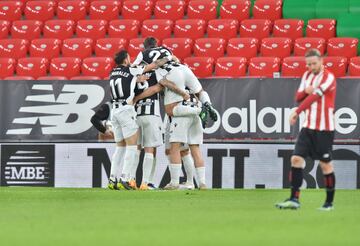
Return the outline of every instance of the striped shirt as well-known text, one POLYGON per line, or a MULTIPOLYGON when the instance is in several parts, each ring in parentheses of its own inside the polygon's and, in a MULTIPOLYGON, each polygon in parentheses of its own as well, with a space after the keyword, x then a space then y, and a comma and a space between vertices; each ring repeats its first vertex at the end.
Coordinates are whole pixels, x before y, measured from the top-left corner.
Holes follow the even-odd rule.
POLYGON ((334 112, 336 92, 336 80, 334 75, 326 69, 323 69, 319 74, 315 74, 309 71, 305 72, 302 78, 301 83, 298 90, 296 95, 297 101, 301 102, 297 111, 299 113, 304 110, 305 112, 305 120, 303 126, 305 128, 321 131, 334 131, 335 128, 334 123, 334 112), (313 86, 314 90, 312 94, 308 95, 305 93, 305 89, 309 86, 313 86))

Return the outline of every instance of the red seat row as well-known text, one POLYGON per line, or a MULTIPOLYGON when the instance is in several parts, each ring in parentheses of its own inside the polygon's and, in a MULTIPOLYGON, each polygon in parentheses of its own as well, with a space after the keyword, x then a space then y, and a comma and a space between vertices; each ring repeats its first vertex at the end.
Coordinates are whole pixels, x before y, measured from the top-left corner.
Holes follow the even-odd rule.
MULTIPOLYGON (((219 57, 216 61, 212 58, 208 57, 187 57, 185 62, 194 72, 199 78, 209 77, 213 75, 215 64, 215 75, 225 77, 241 77, 245 76, 272 77, 277 74, 286 77, 300 77, 306 70, 306 66, 304 57, 285 57, 282 62, 278 57, 253 57, 248 61, 243 57, 219 57)), ((51 76, 71 78, 77 76, 88 76, 97 77, 102 79, 107 78, 114 65, 112 58, 106 57, 92 57, 83 59, 72 57, 53 58, 50 63, 46 58, 39 58, 34 57, 30 58, 22 58, 17 61, 11 58, 0 58, 0 78, 4 79, 12 75, 16 72, 17 76, 28 76, 35 79, 49 75, 51 76)), ((360 76, 360 57, 352 57, 348 65, 347 58, 335 56, 333 57, 324 57, 324 65, 338 77, 346 76, 348 70, 349 76, 360 76)))
MULTIPOLYGON (((174 37, 186 37, 194 39, 204 37, 205 33, 210 37, 219 37, 227 39, 234 38, 240 35, 240 37, 252 37, 260 40, 270 36, 272 32, 273 37, 286 37, 294 40, 303 36, 303 21, 294 19, 284 19, 276 20, 273 26, 270 20, 262 19, 248 19, 244 20, 240 23, 234 19, 215 19, 211 20, 207 23, 202 19, 190 19, 173 21, 169 19, 147 19, 142 24, 139 20, 129 19, 118 19, 110 21, 102 20, 83 20, 83 17, 80 21, 66 20, 49 20, 44 22, 37 20, 18 20, 11 23, 6 20, 0 20, 0 38, 6 38, 10 33, 12 38, 22 38, 31 40, 41 37, 41 33, 46 38, 53 38, 64 39, 72 37, 75 32, 78 37, 86 37, 95 39, 105 37, 108 33, 109 37, 134 38, 138 37, 139 33, 144 37, 152 35, 160 40, 166 38, 170 38, 174 33, 174 37)), ((320 37, 326 40, 335 36, 335 20, 310 20, 307 29, 307 37, 320 37)))
POLYGON ((46 76, 49 71, 51 76, 65 76, 66 78, 70 78, 81 75, 80 73, 85 76, 94 76, 102 78, 102 79, 108 77, 110 72, 114 66, 114 62, 112 58, 106 57, 91 57, 81 60, 80 58, 72 57, 53 58, 50 62, 47 58, 33 57, 29 58, 23 58, 16 60, 12 58, 0 58, 0 78, 5 78, 14 75, 15 71, 18 76, 28 76, 36 79, 39 77, 46 76))
MULTIPOLYGON (((185 59, 185 62, 194 72, 199 78, 210 77, 213 75, 214 65, 215 65, 215 76, 228 77, 257 76, 262 77, 272 77, 279 73, 284 77, 301 77, 306 70, 306 66, 304 57, 287 57, 282 60, 276 57, 253 57, 247 62, 246 58, 240 57, 222 57, 217 59, 215 64, 215 59, 208 57, 190 57, 185 59)), ((341 77, 346 76, 348 70, 350 76, 360 76, 360 57, 354 57, 350 59, 349 66, 346 57, 330 56, 328 57, 324 57, 324 66, 333 72, 336 77, 341 77)))

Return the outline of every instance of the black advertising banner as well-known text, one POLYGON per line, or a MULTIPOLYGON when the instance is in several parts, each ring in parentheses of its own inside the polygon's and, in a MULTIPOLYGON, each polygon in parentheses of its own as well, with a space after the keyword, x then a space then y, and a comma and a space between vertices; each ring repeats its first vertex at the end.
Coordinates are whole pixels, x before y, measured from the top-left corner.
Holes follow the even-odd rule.
MULTIPOLYGON (((90 123, 90 119, 96 109, 103 103, 109 100, 109 86, 108 81, 0 81, 1 104, 0 109, 1 120, 0 125, 0 141, 93 141, 97 139, 97 132, 90 123)), ((300 81, 299 79, 287 79, 283 78, 275 79, 246 78, 248 79, 210 79, 201 81, 205 90, 209 93, 213 104, 219 114, 219 122, 211 123, 205 131, 205 139, 245 139, 249 138, 264 139, 287 139, 294 138, 300 127, 300 123, 294 127, 290 127, 288 120, 292 108, 296 106, 294 102, 294 95, 300 81)), ((360 132, 358 122, 360 107, 360 81, 356 79, 337 79, 337 103, 335 117, 336 139, 360 139, 360 132)))

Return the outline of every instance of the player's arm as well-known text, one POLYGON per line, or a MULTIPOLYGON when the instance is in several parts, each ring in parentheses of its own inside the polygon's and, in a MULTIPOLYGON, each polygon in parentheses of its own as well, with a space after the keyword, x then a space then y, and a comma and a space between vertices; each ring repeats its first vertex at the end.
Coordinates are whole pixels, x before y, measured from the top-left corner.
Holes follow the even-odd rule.
POLYGON ((157 84, 155 85, 150 87, 145 90, 140 94, 134 97, 133 102, 134 100, 134 104, 135 103, 142 99, 149 97, 157 93, 158 93, 163 90, 163 86, 161 84, 157 84))
POLYGON ((155 61, 150 64, 146 65, 144 69, 144 73, 147 72, 154 70, 162 66, 168 62, 169 62, 169 59, 167 58, 161 58, 163 59, 159 59, 155 61))
POLYGON ((103 104, 95 113, 91 118, 90 120, 93 126, 100 132, 104 134, 105 133, 107 129, 106 128, 102 122, 103 121, 108 119, 110 112, 109 108, 107 104, 103 104))
POLYGON ((326 80, 322 83, 321 83, 319 87, 313 90, 312 94, 311 94, 305 98, 296 110, 296 113, 299 114, 303 111, 309 108, 310 108, 311 104, 318 100, 321 97, 325 94, 335 89, 336 85, 335 79, 333 75, 332 74, 328 74, 326 80))
POLYGON ((186 91, 181 89, 173 82, 165 78, 164 78, 160 80, 159 83, 160 84, 164 87, 165 87, 174 92, 182 96, 184 100, 188 100, 190 97, 190 96, 186 91))

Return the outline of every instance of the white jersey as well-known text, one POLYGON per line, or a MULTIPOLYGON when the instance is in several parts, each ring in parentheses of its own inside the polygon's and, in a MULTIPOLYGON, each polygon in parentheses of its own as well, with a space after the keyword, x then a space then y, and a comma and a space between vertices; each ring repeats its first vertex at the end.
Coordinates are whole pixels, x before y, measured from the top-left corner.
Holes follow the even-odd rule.
MULTIPOLYGON (((176 66, 171 67, 171 70, 167 69, 162 69, 160 68, 155 71, 156 72, 157 80, 159 81, 164 77, 168 80, 176 84, 180 89, 185 91, 186 86, 191 92, 195 94, 200 92, 203 89, 198 79, 191 70, 191 69, 184 65, 181 64, 176 66)), ((165 87, 165 91, 164 104, 166 105, 181 101, 183 100, 182 96, 172 91, 165 87)))

